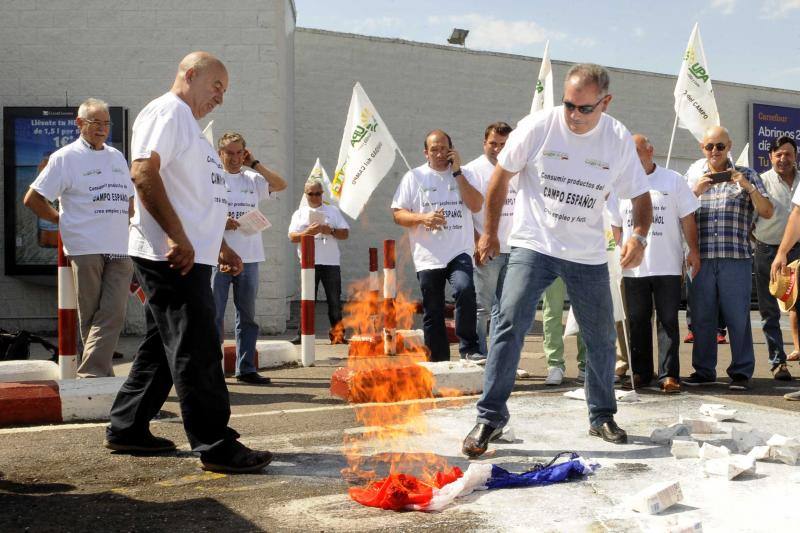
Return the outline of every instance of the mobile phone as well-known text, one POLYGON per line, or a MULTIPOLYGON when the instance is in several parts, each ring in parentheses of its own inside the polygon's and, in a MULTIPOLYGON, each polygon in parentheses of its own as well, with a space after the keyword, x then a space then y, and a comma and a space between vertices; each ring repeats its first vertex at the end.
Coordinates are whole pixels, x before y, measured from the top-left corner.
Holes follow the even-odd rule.
POLYGON ((732 173, 730 170, 719 172, 715 172, 707 175, 711 178, 712 183, 715 184, 731 181, 732 173))

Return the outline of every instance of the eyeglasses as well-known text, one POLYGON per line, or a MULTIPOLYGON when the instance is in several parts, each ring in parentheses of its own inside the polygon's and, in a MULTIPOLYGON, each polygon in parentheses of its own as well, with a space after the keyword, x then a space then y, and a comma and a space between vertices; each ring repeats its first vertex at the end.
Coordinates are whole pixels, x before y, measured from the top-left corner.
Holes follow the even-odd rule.
POLYGON ((89 125, 95 127, 100 127, 100 126, 104 127, 109 128, 113 125, 111 121, 101 121, 90 119, 84 119, 84 122, 89 125))
POLYGON ((595 104, 591 105, 582 105, 578 106, 571 102, 564 100, 562 102, 564 106, 568 111, 572 111, 576 109, 582 114, 587 115, 593 113, 602 100, 606 98, 607 95, 603 95, 595 104))
POLYGON ((707 144, 703 147, 705 151, 712 152, 715 147, 719 152, 724 151, 727 147, 728 146, 724 143, 720 142, 715 144, 711 143, 707 144))
POLYGON ((305 194, 309 196, 322 196, 323 193, 321 192, 306 192, 305 194))

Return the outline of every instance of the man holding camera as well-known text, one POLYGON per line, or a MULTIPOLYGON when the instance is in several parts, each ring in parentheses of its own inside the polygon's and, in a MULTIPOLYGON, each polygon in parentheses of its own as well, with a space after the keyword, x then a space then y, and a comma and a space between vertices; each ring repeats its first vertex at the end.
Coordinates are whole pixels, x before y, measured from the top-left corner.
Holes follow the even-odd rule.
POLYGON ((705 164, 696 166, 687 176, 691 188, 702 204, 695 214, 702 267, 693 277, 689 294, 691 307, 694 338, 692 357, 694 373, 682 383, 691 387, 716 382, 717 351, 716 332, 719 310, 728 326, 732 359, 727 371, 730 378, 729 390, 749 390, 755 362, 749 313, 752 282, 751 277, 753 262, 749 241, 749 233, 755 214, 767 220, 773 215, 773 207, 763 183, 755 171, 747 167, 735 166, 729 158, 732 142, 727 129, 717 125, 706 131, 700 147, 706 158, 705 164))

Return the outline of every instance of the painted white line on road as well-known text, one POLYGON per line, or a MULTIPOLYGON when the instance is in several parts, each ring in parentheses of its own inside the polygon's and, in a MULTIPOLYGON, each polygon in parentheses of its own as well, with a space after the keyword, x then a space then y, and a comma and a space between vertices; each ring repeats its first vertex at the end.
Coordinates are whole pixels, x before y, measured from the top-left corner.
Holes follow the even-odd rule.
MULTIPOLYGON (((342 411, 383 405, 440 404, 467 402, 476 400, 480 395, 409 400, 387 404, 368 403, 362 404, 348 404, 307 408, 277 410, 232 414, 230 418, 235 419, 267 416, 302 414, 320 412, 342 411)), ((19 427, 5 428, 0 429, 0 435, 44 432, 51 431, 83 429, 108 426, 108 422, 97 422, 93 423, 48 425, 44 426, 19 427)), ((514 391, 511 396, 524 396, 562 393, 572 389, 574 387, 562 387, 558 388, 549 388, 545 391, 514 391)), ((181 423, 181 417, 152 420, 151 423, 181 423)))

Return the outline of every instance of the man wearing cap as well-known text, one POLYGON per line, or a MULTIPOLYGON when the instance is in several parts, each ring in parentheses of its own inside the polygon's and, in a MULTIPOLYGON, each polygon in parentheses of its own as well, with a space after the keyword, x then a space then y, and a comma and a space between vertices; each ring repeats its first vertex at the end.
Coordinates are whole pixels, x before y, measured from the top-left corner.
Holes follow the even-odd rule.
MULTIPOLYGON (((780 244, 792 207, 792 198, 798 187, 796 163, 797 147, 796 142, 788 136, 781 136, 771 144, 769 151, 772 168, 760 175, 774 208, 773 216, 768 219, 757 217, 753 233, 755 244, 754 262, 755 278, 759 309, 762 320, 762 327, 767 343, 771 369, 774 379, 782 381, 790 381, 792 377, 787 368, 787 357, 783 347, 783 338, 780 325, 780 311, 778 301, 769 293, 770 268, 780 244)), ((798 326, 796 310, 792 309, 789 313, 793 339, 796 347, 798 340, 798 326)), ((800 257, 800 244, 795 244, 787 253, 787 261, 792 262, 800 257)), ((797 360, 798 351, 792 352, 793 360, 797 360)))
POLYGON ((731 363, 727 370, 730 390, 748 390, 755 363, 749 309, 751 287, 752 257, 749 240, 749 232, 755 215, 767 219, 772 216, 773 208, 760 176, 750 168, 734 165, 729 156, 732 144, 728 130, 720 125, 707 129, 700 147, 706 157, 706 162, 697 173, 688 176, 689 185, 702 204, 696 213, 700 253, 703 266, 694 276, 690 291, 693 320, 694 340, 692 359, 694 373, 682 382, 690 387, 716 382, 717 350, 716 331, 720 309, 728 327, 731 350, 731 363))

